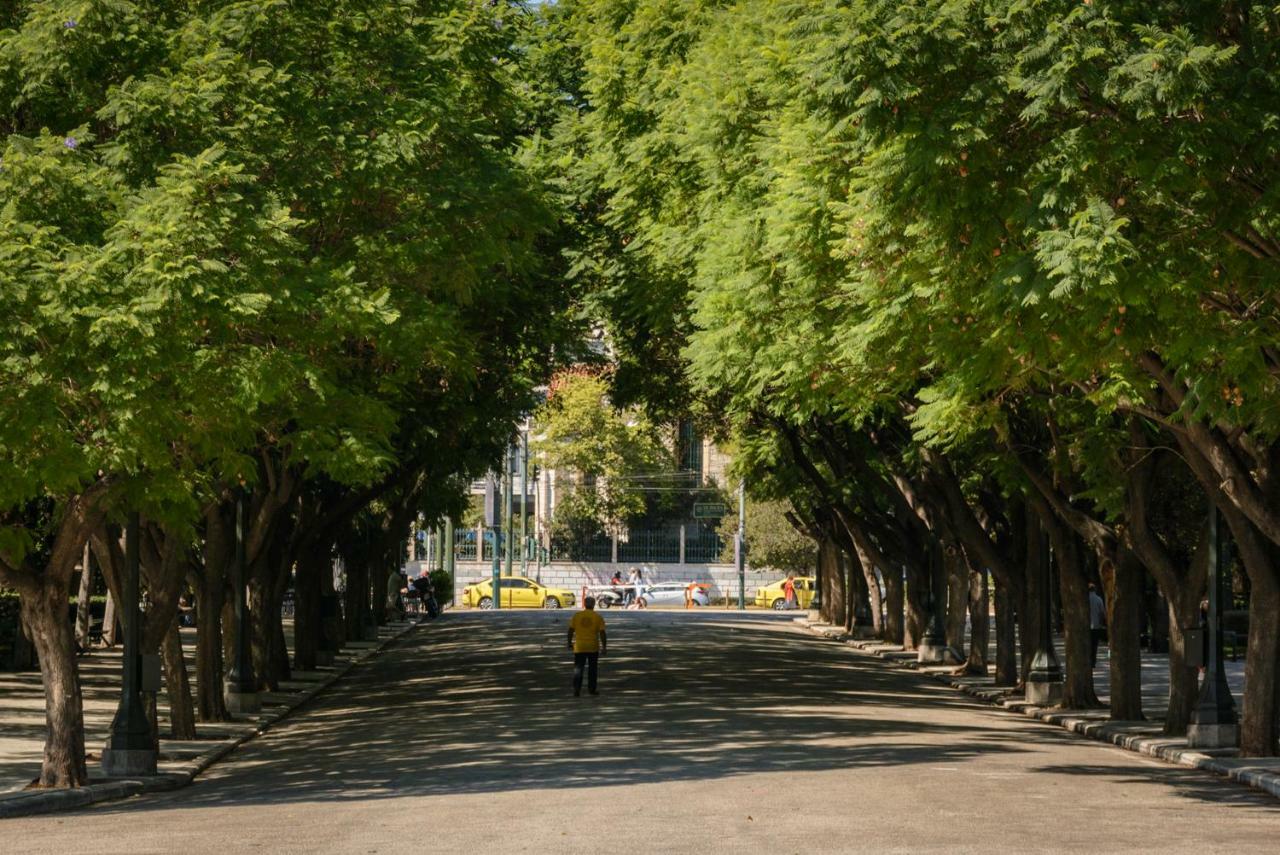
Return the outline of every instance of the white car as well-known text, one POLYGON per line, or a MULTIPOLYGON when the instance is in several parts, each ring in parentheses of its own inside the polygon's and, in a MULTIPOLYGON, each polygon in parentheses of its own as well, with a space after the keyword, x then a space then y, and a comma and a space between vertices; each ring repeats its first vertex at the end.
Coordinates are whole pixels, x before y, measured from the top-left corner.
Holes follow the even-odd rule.
MULTIPOLYGON (((642 598, 646 606, 665 605, 685 605, 686 591, 690 583, 676 582, 664 582, 644 586, 642 598)), ((698 583, 694 585, 692 592, 692 601, 695 606, 710 606, 710 599, 706 585, 698 583)))

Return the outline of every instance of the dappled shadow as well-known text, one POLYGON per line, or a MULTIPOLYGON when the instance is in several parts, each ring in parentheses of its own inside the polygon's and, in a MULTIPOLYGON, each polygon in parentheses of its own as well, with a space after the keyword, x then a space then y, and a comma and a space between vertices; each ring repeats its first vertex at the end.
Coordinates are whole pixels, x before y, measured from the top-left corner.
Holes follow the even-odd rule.
POLYGON ((1204 772, 1170 765, 1147 763, 1122 767, 1081 763, 1077 764, 1055 764, 1032 767, 1030 771, 1054 774, 1087 776, 1097 779, 1099 783, 1126 785, 1137 784, 1158 785, 1181 797, 1205 801, 1266 814, 1280 815, 1280 802, 1269 796, 1239 785, 1227 785, 1204 772))
MULTIPOLYGON (((927 678, 904 673, 838 645, 789 631, 790 623, 773 616, 745 616, 728 613, 607 613, 612 653, 601 662, 601 696, 571 696, 571 658, 563 648, 568 612, 499 613, 452 613, 412 634, 351 674, 283 727, 242 748, 188 790, 98 809, 98 813, 334 801, 721 779, 746 774, 916 765, 953 764, 987 756, 1031 752, 1046 743, 1081 743, 1065 731, 983 705, 927 678)), ((1195 789, 1173 774, 1163 781, 1189 797, 1231 803, 1243 790, 1199 776, 1195 789)))
POLYGON ((150 800, 149 807, 340 800, 719 778, 747 773, 954 762, 978 755, 1026 750, 995 720, 989 729, 939 723, 935 714, 940 706, 978 708, 973 702, 928 681, 915 681, 851 654, 847 649, 778 629, 778 618, 748 619, 736 615, 608 613, 612 653, 601 662, 601 696, 574 698, 570 690, 571 659, 563 649, 568 612, 493 615, 451 614, 415 633, 348 678, 287 726, 238 751, 231 762, 185 792, 150 800))

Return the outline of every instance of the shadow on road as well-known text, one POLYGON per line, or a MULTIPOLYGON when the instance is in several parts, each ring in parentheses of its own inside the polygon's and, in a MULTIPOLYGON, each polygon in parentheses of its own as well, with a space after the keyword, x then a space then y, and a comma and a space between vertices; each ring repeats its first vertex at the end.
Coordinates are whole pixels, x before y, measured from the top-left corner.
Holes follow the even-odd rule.
MULTIPOLYGON (((571 660, 563 645, 569 612, 498 613, 452 613, 408 636, 277 731, 243 748, 188 790, 147 800, 146 809, 350 800, 709 779, 752 773, 959 763, 978 756, 1032 751, 1034 743, 1080 740, 1062 731, 992 710, 942 687, 855 655, 846 648, 791 632, 773 615, 607 612, 611 653, 601 664, 601 696, 574 698, 570 690, 571 660), (961 708, 970 715, 940 714, 961 708)), ((1152 767, 1130 777, 1170 785, 1187 797, 1223 802, 1225 794, 1239 793, 1232 803, 1275 809, 1268 800, 1184 770, 1152 767)), ((1057 767, 1055 771, 1117 778, 1116 770, 1083 766, 1057 767)))

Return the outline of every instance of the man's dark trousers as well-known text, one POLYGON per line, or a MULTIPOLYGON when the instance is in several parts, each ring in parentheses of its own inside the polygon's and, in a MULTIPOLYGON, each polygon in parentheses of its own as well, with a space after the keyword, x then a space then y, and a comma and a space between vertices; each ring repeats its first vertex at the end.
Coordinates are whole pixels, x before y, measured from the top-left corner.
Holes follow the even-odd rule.
POLYGON ((596 693, 597 687, 599 652, 574 652, 574 669, 573 686, 575 693, 579 693, 582 689, 584 665, 587 671, 587 680, 588 690, 592 693, 596 693))

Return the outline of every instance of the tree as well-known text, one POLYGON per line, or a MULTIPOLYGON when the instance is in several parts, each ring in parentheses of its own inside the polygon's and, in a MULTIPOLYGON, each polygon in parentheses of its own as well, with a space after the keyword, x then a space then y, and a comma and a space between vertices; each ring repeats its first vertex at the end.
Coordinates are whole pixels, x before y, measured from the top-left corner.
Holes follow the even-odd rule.
POLYGON ((592 520, 611 531, 617 531, 629 520, 645 510, 645 485, 654 473, 672 470, 670 450, 663 444, 657 428, 638 410, 615 410, 608 398, 608 383, 598 374, 580 371, 562 374, 553 383, 545 403, 535 415, 533 430, 536 438, 532 445, 546 467, 564 472, 572 481, 565 485, 572 499, 562 499, 558 508, 577 518, 592 520))
MULTIPOLYGON (((814 540, 798 529, 794 511, 787 501, 748 502, 747 511, 748 554, 753 567, 806 575, 812 574, 817 560, 817 547, 814 540)), ((717 530, 726 548, 721 557, 722 562, 729 563, 733 561, 733 544, 738 528, 736 515, 727 515, 717 530)))

